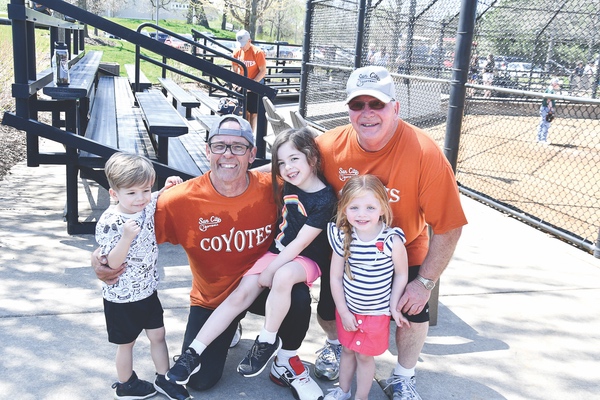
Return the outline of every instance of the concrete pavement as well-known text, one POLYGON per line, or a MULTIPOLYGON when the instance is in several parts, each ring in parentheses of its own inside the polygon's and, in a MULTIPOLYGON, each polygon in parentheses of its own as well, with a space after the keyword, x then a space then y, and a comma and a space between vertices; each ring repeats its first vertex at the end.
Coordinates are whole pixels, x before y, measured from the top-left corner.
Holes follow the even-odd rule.
MULTIPOLYGON (((438 325, 431 328, 417 367, 417 387, 424 400, 441 399, 590 399, 599 397, 600 323, 600 260, 473 200, 462 197, 469 221, 451 264, 442 278, 438 325)), ((68 236, 62 216, 65 199, 64 166, 27 167, 21 162, 0 184, 0 371, 0 398, 39 399, 112 399, 111 383, 115 380, 114 361, 115 347, 106 341, 100 286, 89 266, 89 254, 96 246, 92 235, 68 236)), ((262 322, 261 317, 251 316, 243 321, 244 331, 242 342, 231 351, 223 380, 208 392, 191 392, 196 399, 268 399, 292 398, 290 390, 271 384, 267 370, 257 378, 245 379, 235 372, 235 366, 250 346, 262 322)), ((166 275, 159 292, 165 311, 168 344, 171 355, 178 354, 186 321, 190 275, 185 254, 175 246, 161 245, 160 261, 166 275)), ((108 205, 107 194, 93 185, 81 185, 81 216, 91 218, 108 205)), ((135 370, 141 378, 151 379, 154 373, 146 338, 142 334, 135 348, 135 370)), ((301 358, 312 366, 324 337, 314 318, 310 331, 300 351, 301 358)), ((390 351, 377 359, 377 378, 384 380, 388 377, 395 363, 395 348, 391 345, 390 351)), ((376 400, 388 398, 375 381, 369 398, 376 400)), ((333 387, 332 383, 318 381, 324 390, 333 387)), ((55 144, 44 142, 43 149, 52 149, 55 144)))

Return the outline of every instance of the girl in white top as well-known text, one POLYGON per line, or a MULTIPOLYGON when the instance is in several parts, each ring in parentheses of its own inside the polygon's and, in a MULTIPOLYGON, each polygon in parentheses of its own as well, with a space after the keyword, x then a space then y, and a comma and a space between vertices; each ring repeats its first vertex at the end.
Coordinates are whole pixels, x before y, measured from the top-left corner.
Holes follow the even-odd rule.
POLYGON ((356 372, 357 386, 356 399, 367 400, 375 371, 374 356, 382 354, 388 347, 390 315, 398 326, 409 325, 408 321, 392 304, 397 304, 407 282, 408 268, 404 234, 401 229, 388 227, 392 220, 392 214, 385 186, 373 174, 352 177, 344 186, 338 205, 336 223, 328 226, 328 237, 333 250, 331 265, 331 289, 336 306, 336 322, 339 339, 343 347, 340 364, 339 387, 330 391, 325 400, 349 399, 352 380, 356 372))

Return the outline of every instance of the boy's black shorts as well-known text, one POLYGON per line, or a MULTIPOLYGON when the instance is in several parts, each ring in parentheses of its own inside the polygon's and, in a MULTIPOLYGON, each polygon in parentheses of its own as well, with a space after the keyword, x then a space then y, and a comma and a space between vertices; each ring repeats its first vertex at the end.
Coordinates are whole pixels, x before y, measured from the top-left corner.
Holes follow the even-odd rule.
POLYGON ((156 290, 152 295, 145 299, 139 301, 127 303, 116 303, 108 301, 104 298, 104 311, 106 322, 109 342, 116 344, 126 344, 135 341, 141 332, 146 329, 156 329, 164 326, 163 313, 163 309, 156 290))

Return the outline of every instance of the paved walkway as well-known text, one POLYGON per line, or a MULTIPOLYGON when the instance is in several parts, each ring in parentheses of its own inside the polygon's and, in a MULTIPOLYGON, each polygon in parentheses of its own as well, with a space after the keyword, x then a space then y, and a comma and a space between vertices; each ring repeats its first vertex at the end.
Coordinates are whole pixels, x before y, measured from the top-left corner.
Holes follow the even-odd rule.
MULTIPOLYGON (((452 263, 442 278, 438 326, 432 327, 418 364, 417 386, 424 400, 477 399, 592 399, 600 394, 600 260, 464 196, 463 201, 470 223, 465 229, 452 263)), ((62 216, 64 204, 64 166, 27 167, 21 162, 0 184, 0 371, 0 398, 80 400, 112 398, 111 384, 114 380, 114 347, 106 339, 99 284, 89 266, 89 253, 96 247, 92 235, 68 236, 62 216)), ((245 318, 243 341, 231 353, 222 382, 208 392, 191 392, 196 399, 292 399, 290 391, 270 383, 267 370, 257 378, 246 379, 235 373, 235 365, 250 346, 262 322, 258 317, 245 318)), ((186 321, 190 273, 185 256, 179 247, 161 245, 160 261, 166 275, 159 292, 166 312, 167 341, 172 355, 178 353, 186 321)), ((81 186, 82 218, 91 218, 108 205, 106 193, 93 186, 81 186)), ((324 338, 315 320, 299 353, 303 360, 312 364, 324 338)), ((141 336, 135 351, 135 369, 142 378, 150 379, 153 375, 147 339, 141 336)), ((385 379, 395 365, 394 346, 378 360, 377 378, 385 379)), ((375 400, 388 398, 375 381, 369 398, 375 400)), ((331 383, 319 381, 324 390, 333 387, 331 383)))

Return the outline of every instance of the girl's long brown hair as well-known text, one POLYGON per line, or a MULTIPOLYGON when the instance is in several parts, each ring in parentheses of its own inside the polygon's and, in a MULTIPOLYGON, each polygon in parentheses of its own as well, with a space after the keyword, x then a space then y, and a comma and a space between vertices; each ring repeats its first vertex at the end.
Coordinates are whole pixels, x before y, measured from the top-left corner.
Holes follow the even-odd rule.
POLYGON ((391 226, 393 216, 386 189, 382 182, 375 175, 368 175, 355 176, 349 179, 343 187, 337 208, 336 225, 340 231, 344 234, 343 255, 345 267, 345 272, 351 280, 353 277, 348 260, 351 254, 350 249, 350 245, 352 241, 352 226, 349 222, 345 210, 353 199, 366 193, 371 192, 379 202, 383 211, 382 220, 387 226, 391 226))

